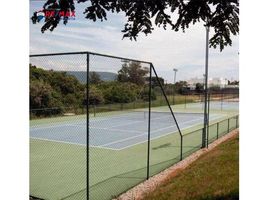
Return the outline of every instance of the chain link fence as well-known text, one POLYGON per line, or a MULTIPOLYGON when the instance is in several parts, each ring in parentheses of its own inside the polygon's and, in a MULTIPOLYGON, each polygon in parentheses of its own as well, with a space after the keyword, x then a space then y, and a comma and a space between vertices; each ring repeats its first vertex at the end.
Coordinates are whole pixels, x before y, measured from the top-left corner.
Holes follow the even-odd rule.
MULTIPOLYGON (((30 196, 42 199, 88 199, 93 200, 114 198, 123 192, 181 160, 202 147, 203 123, 203 94, 190 94, 174 97, 165 93, 165 86, 158 75, 152 63, 119 57, 88 52, 77 52, 73 53, 30 55, 30 196)), ((233 107, 228 104, 238 98, 237 94, 210 94, 211 112, 210 121, 207 137, 208 144, 239 126, 239 120, 237 112, 237 101, 233 107)))

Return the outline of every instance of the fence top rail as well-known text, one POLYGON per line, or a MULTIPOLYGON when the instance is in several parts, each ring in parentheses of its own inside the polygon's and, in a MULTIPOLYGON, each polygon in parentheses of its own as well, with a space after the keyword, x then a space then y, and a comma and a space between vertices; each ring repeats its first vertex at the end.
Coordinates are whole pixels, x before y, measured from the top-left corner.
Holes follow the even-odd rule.
POLYGON ((88 54, 93 55, 106 57, 119 59, 129 61, 139 62, 148 64, 152 64, 151 62, 139 60, 138 59, 134 59, 123 57, 106 54, 103 54, 94 52, 86 51, 82 51, 80 52, 68 52, 56 53, 40 54, 33 54, 29 56, 32 57, 37 57, 48 56, 52 56, 69 55, 86 54, 88 54))
MULTIPOLYGON (((223 119, 219 121, 213 123, 208 126, 213 126, 217 124, 221 123, 225 121, 227 121, 231 119, 238 118, 239 117, 239 113, 238 115, 234 115, 225 119, 223 119)), ((182 134, 183 137, 190 134, 194 133, 194 132, 203 130, 203 128, 196 128, 196 129, 185 134, 182 134)))
POLYGON ((55 53, 51 53, 37 54, 33 54, 28 56, 31 57, 38 57, 49 56, 53 56, 68 55, 73 55, 82 54, 86 54, 89 52, 84 51, 82 52, 69 52, 55 53))

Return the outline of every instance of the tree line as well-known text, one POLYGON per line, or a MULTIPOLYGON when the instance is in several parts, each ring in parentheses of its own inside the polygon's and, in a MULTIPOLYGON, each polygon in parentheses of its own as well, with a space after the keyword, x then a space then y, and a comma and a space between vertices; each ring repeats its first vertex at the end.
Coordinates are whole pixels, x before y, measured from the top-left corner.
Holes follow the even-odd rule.
MULTIPOLYGON (((62 71, 46 70, 30 64, 30 105, 31 113, 35 116, 58 115, 63 113, 65 107, 76 107, 80 108, 85 106, 87 104, 86 91, 86 84, 81 83, 75 76, 62 71)), ((130 62, 123 64, 117 75, 117 79, 113 81, 102 81, 98 73, 94 72, 90 73, 89 96, 88 101, 89 105, 109 104, 116 103, 127 103, 137 101, 148 101, 148 81, 147 77, 149 72, 148 68, 142 67, 140 63, 136 62, 130 62)), ((152 98, 155 99, 155 94, 153 93, 152 98)))
MULTIPOLYGON (((116 79, 112 81, 105 81, 101 80, 100 75, 96 72, 91 72, 89 79, 89 99, 86 98, 86 84, 78 80, 75 76, 62 71, 46 70, 30 64, 30 104, 31 116, 41 116, 60 115, 64 113, 66 108, 84 108, 87 104, 87 99, 89 104, 90 105, 113 104, 119 103, 144 102, 149 101, 149 69, 141 66, 141 63, 137 62, 129 62, 123 64, 121 68, 117 73, 116 79)), ((173 84, 165 84, 163 78, 150 77, 152 82, 151 99, 156 100, 158 95, 159 96, 163 94, 159 86, 159 82, 163 86, 166 94, 171 95, 179 94, 183 95, 195 93, 203 93, 204 87, 203 83, 197 83, 194 90, 190 88, 186 81, 180 81, 173 84)), ((212 91, 219 91, 222 89, 216 86, 209 89, 212 91)))

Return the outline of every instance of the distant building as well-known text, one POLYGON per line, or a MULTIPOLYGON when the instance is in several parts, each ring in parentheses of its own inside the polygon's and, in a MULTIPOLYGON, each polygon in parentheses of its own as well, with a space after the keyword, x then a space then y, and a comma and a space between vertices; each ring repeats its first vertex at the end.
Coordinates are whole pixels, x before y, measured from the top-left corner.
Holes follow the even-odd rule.
MULTIPOLYGON (((221 88, 225 88, 228 87, 228 80, 224 78, 209 78, 208 81, 208 86, 211 87, 216 86, 221 88)), ((195 77, 197 78, 192 78, 188 80, 187 79, 187 83, 188 83, 190 88, 193 90, 195 89, 197 83, 205 84, 204 83, 204 78, 199 78, 195 77)))
POLYGON ((216 86, 220 87, 221 88, 226 88, 228 84, 228 80, 224 78, 210 78, 208 81, 209 87, 216 86))
POLYGON ((192 78, 188 80, 187 79, 187 83, 188 83, 191 90, 195 90, 197 82, 198 83, 199 83, 203 84, 204 82, 204 78, 199 78, 195 77, 197 78, 192 78))

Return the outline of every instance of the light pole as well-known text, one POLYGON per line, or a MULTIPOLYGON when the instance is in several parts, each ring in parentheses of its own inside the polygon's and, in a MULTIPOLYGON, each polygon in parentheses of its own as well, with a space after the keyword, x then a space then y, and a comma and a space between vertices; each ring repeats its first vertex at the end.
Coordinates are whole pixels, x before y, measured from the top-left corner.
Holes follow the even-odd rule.
POLYGON ((205 26, 206 30, 206 49, 205 66, 205 85, 204 90, 205 88, 204 94, 205 98, 204 111, 204 124, 202 138, 202 148, 205 148, 207 143, 206 140, 209 138, 207 138, 208 120, 208 87, 208 66, 209 48, 209 27, 207 26, 205 26))
POLYGON ((174 73, 174 81, 173 94, 173 106, 175 103, 175 88, 176 78, 176 74, 178 70, 178 69, 175 68, 173 69, 174 73))

